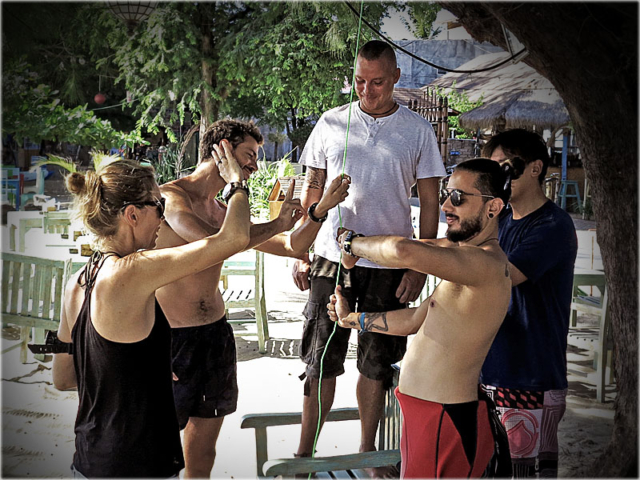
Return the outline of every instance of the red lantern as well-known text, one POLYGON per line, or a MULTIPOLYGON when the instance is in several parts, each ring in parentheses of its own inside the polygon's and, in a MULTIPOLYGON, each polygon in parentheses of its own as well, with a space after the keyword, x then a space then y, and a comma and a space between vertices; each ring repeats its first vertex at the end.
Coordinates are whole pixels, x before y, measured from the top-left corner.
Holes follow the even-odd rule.
POLYGON ((106 96, 102 93, 99 93, 95 95, 94 99, 95 103, 99 104, 99 105, 103 104, 106 100, 106 96))

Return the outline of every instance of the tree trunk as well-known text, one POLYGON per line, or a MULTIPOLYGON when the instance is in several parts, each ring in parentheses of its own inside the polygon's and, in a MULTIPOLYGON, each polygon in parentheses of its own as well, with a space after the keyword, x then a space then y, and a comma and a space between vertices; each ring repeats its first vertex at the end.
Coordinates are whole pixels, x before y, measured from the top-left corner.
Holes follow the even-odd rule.
POLYGON ((637 124, 637 3, 518 3, 468 3, 438 2, 454 14, 475 39, 506 47, 501 21, 523 44, 530 54, 522 60, 543 75, 554 85, 568 109, 577 137, 591 191, 593 206, 598 225, 597 237, 601 250, 610 297, 609 304, 615 348, 614 359, 618 391, 615 403, 614 429, 610 442, 602 456, 594 461, 589 476, 615 477, 638 476, 638 340, 637 336, 638 286, 637 177, 638 173, 637 124))
MULTIPOLYGON (((201 62, 202 78, 204 83, 213 89, 213 81, 214 69, 211 63, 211 55, 213 51, 212 35, 211 32, 205 31, 202 37, 202 58, 201 62)), ((214 120, 214 107, 210 92, 204 87, 201 92, 200 106, 201 108, 200 137, 202 138, 207 128, 214 120)))
POLYGON ((200 132, 200 138, 202 138, 207 128, 217 119, 219 111, 219 102, 212 98, 211 92, 216 88, 216 80, 215 57, 212 26, 212 20, 215 13, 215 4, 202 3, 199 5, 201 28, 201 51, 202 55, 201 64, 202 78, 204 85, 201 92, 200 105, 201 111, 200 132))

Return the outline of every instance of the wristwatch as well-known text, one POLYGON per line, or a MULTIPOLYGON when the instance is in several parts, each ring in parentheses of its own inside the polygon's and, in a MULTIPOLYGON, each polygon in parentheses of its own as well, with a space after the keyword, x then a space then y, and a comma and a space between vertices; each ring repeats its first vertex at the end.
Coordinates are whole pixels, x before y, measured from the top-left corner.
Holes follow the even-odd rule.
POLYGON ((357 256, 352 253, 351 247, 351 243, 354 238, 363 237, 365 236, 361 234, 355 234, 351 231, 347 232, 347 233, 343 242, 343 246, 342 247, 344 252, 350 256, 355 257, 357 256))
POLYGON ((223 190, 222 195, 224 201, 228 203, 231 197, 236 191, 240 190, 244 190, 249 197, 249 189, 246 180, 241 181, 243 182, 231 182, 226 185, 223 190))
POLYGON ((317 202, 311 205, 308 210, 308 215, 311 220, 317 223, 321 223, 325 221, 326 220, 328 216, 328 212, 326 212, 324 216, 320 217, 319 218, 314 215, 315 210, 318 204, 317 202))

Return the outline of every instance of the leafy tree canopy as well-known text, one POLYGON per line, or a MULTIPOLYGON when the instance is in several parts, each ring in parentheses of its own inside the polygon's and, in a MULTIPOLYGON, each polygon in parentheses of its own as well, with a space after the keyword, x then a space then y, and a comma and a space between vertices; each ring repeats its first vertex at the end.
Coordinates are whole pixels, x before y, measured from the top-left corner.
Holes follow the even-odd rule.
POLYGON ((63 141, 76 144, 89 145, 105 149, 124 145, 132 146, 143 141, 135 132, 128 134, 115 130, 109 121, 100 119, 83 104, 69 109, 61 103, 59 96, 60 92, 41 82, 38 73, 33 71, 26 62, 16 62, 4 66, 2 92, 3 92, 2 121, 3 134, 12 133, 20 145, 25 137, 37 142, 42 140, 63 141))
POLYGON ((433 29, 433 23, 442 7, 438 4, 433 2, 407 2, 406 6, 408 14, 413 23, 407 22, 403 22, 408 27, 415 37, 422 39, 429 39, 436 35, 440 32, 440 29, 433 29))

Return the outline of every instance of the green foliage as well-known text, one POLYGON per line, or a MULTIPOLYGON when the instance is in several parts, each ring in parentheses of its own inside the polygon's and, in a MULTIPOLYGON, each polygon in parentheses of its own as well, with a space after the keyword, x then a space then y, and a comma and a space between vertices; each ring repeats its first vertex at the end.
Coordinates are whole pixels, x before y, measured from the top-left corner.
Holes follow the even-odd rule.
MULTIPOLYGON (((255 117, 261 123, 284 129, 304 144, 304 134, 292 132, 309 124, 306 120, 347 101, 339 92, 346 76, 350 81, 355 50, 358 18, 341 2, 159 2, 149 18, 138 25, 130 37, 125 25, 100 3, 58 4, 20 8, 10 5, 15 17, 39 18, 38 12, 52 19, 63 18, 62 23, 45 22, 42 33, 33 39, 32 61, 38 62, 36 70, 44 81, 59 91, 60 104, 87 110, 85 102, 97 93, 100 76, 110 101, 124 103, 121 109, 105 109, 95 113, 96 118, 110 118, 125 126, 129 114, 136 118, 127 125, 140 131, 158 132, 158 128, 205 118, 207 123, 225 115, 243 118, 255 117), (131 103, 125 101, 125 90, 134 98, 131 103)), ((376 27, 392 2, 364 3, 364 17, 376 27)), ((365 28, 361 35, 361 43, 371 38, 371 32, 365 28)), ((172 131, 167 129, 170 142, 178 142, 172 131)), ((15 42, 12 37, 8 42, 15 51, 15 42)), ((11 49, 2 50, 16 58, 11 49)))
POLYGON ((109 121, 100 119, 84 105, 69 109, 61 103, 58 91, 39 81, 39 76, 26 62, 17 62, 5 66, 3 74, 3 122, 2 126, 3 134, 12 133, 20 145, 25 137, 36 143, 44 140, 63 141, 75 144, 88 145, 103 149, 125 145, 130 146, 143 140, 135 133, 127 134, 114 129, 109 121))
POLYGON ((432 2, 415 2, 407 2, 407 10, 410 18, 414 24, 404 21, 405 24, 416 38, 425 39, 429 39, 440 33, 440 28, 433 30, 433 23, 436 19, 438 13, 442 8, 439 4, 432 2))
POLYGON ((188 167, 184 167, 180 152, 182 145, 177 143, 171 143, 163 154, 158 156, 158 161, 151 161, 156 171, 156 180, 159 185, 178 179, 189 171, 195 169, 195 166, 188 167))
POLYGON ((90 152, 95 172, 98 171, 112 163, 118 161, 122 159, 119 155, 111 155, 107 154, 94 150, 90 152))
POLYGON ((278 178, 288 176, 295 176, 295 171, 288 159, 291 154, 291 152, 280 160, 275 162, 258 161, 258 170, 252 174, 248 181, 250 192, 250 197, 251 215, 257 218, 268 219, 269 215, 269 203, 268 198, 270 193, 278 178))
MULTIPOLYGON (((258 117, 265 123, 281 128, 286 128, 290 139, 297 145, 303 144, 309 133, 294 132, 309 125, 304 119, 311 116, 317 117, 326 110, 345 103, 348 99, 340 93, 345 77, 351 81, 353 60, 355 52, 358 20, 343 3, 305 2, 277 2, 261 5, 260 12, 251 16, 245 28, 231 39, 228 48, 228 54, 223 57, 220 71, 227 81, 239 80, 236 97, 228 103, 229 111, 240 108, 245 115, 258 117)), ((365 18, 377 26, 387 6, 380 3, 365 3, 365 18)), ((360 40, 362 44, 371 38, 371 31, 363 28, 360 40)))
MULTIPOLYGON (((441 96, 448 97, 449 107, 454 109, 461 113, 464 113, 482 105, 483 103, 483 95, 475 102, 471 102, 464 90, 456 90, 456 84, 454 81, 448 94, 444 88, 436 88, 436 93, 441 96)), ((461 127, 459 123, 459 116, 449 116, 448 119, 449 127, 455 129, 456 138, 472 138, 471 132, 461 127)))
MULTIPOLYGON (((77 168, 76 164, 71 159, 51 154, 49 154, 47 160, 42 160, 36 163, 37 166, 50 165, 55 165, 63 168, 71 173, 76 172, 77 168)), ((109 155, 93 149, 90 153, 95 172, 116 161, 121 160, 121 157, 117 155, 109 155)))
POLYGON ((69 159, 55 155, 49 154, 47 159, 36 162, 35 166, 53 165, 61 167, 68 171, 68 172, 73 173, 77 171, 77 167, 73 161, 69 159))

